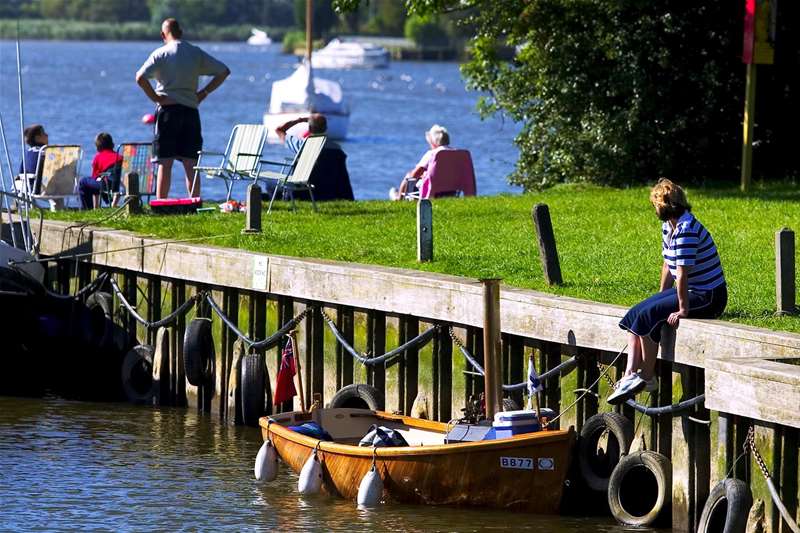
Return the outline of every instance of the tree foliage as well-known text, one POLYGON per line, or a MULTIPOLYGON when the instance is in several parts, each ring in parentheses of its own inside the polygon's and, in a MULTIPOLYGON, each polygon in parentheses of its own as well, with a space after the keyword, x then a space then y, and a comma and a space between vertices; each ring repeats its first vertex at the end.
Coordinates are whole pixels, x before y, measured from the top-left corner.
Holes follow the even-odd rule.
MULTIPOLYGON (((408 11, 422 15, 458 11, 467 15, 462 20, 474 28, 471 60, 461 68, 469 87, 487 92, 478 105, 483 114, 503 112, 524 125, 516 141, 521 155, 510 181, 531 190, 561 182, 588 182, 621 185, 650 180, 663 174, 684 181, 724 177, 738 179, 745 70, 741 62, 743 2, 663 0, 658 2, 621 0, 405 0, 408 11), (498 43, 512 46, 516 51, 512 60, 500 59, 498 43)), ((797 87, 797 46, 783 55, 793 64, 765 67, 772 77, 778 72, 792 71, 793 84, 781 77, 782 88, 797 87)), ((760 122, 756 133, 768 140, 776 124, 760 122)), ((779 83, 762 87, 773 99, 782 98, 779 83)), ((335 7, 352 10, 359 0, 337 0, 335 7)), ((797 25, 790 13, 778 14, 778 20, 797 25)))

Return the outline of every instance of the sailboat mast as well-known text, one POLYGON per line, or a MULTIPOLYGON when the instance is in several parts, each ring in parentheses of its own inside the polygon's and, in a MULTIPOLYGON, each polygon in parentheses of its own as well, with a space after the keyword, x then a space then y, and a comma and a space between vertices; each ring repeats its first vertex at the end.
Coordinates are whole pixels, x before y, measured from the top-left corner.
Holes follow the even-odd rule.
POLYGON ((306 57, 310 66, 311 63, 312 45, 312 28, 313 6, 313 0, 306 0, 306 57))

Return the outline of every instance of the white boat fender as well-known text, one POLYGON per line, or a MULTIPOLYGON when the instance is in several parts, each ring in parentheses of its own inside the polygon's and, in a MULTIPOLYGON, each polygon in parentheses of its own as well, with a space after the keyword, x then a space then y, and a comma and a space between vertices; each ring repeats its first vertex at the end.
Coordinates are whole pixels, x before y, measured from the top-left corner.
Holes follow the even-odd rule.
POLYGON ((321 463, 317 455, 317 449, 316 447, 304 465, 300 473, 298 483, 298 490, 300 494, 307 495, 319 493, 322 483, 322 468, 321 463))
POLYGON ((263 443, 258 452, 255 460, 254 471, 255 479, 259 481, 266 482, 272 481, 277 477, 278 467, 278 460, 275 448, 270 439, 263 443))
POLYGON ((383 492, 383 482, 377 470, 375 460, 374 454, 371 468, 362 479, 358 491, 357 502, 358 506, 364 506, 369 507, 378 505, 381 500, 383 492))

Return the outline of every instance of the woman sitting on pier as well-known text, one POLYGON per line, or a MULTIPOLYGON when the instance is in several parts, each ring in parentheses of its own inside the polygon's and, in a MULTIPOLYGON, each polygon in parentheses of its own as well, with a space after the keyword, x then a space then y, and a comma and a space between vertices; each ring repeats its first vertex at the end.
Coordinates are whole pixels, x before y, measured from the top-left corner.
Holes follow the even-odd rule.
POLYGON ((662 177, 650 192, 650 199, 662 224, 662 250, 663 262, 659 292, 631 308, 618 325, 629 332, 628 343, 628 357, 625 375, 616 385, 616 389, 606 400, 612 404, 622 403, 642 390, 657 391, 658 385, 654 373, 663 322, 677 328, 681 318, 718 318, 725 308, 727 301, 727 288, 716 246, 711 235, 694 216, 683 189, 669 180, 662 177))

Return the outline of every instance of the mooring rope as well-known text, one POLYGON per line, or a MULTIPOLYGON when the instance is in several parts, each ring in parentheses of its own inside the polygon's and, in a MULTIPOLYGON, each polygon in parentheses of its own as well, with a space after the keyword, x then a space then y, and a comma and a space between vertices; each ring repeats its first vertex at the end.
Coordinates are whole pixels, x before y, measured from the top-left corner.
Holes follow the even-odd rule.
POLYGON ((178 317, 186 315, 188 312, 197 302, 202 297, 203 293, 199 293, 182 303, 180 306, 167 316, 156 321, 151 322, 139 315, 134 306, 129 303, 122 291, 118 285, 115 279, 111 278, 110 283, 112 289, 124 307, 136 321, 142 324, 146 329, 150 330, 169 325, 175 321, 178 317))
POLYGON ((755 444, 754 432, 754 428, 751 424, 743 447, 746 452, 748 448, 752 453, 761 472, 764 477, 771 496, 782 517, 791 530, 795 533, 800 533, 800 529, 798 525, 786 508, 780 498, 765 462, 763 458, 758 451, 755 444))
MULTIPOLYGON (((452 327, 449 327, 449 335, 467 361, 476 371, 476 375, 484 376, 485 372, 483 368, 474 358, 465 346, 461 339, 456 336, 452 327)), ((541 381, 546 381, 553 377, 568 373, 577 366, 577 358, 573 356, 555 367, 538 376, 541 381)), ((520 383, 507 385, 502 385, 504 391, 513 391, 527 388, 527 380, 520 383)))
POLYGON ((108 273, 104 272, 88 284, 76 292, 74 295, 57 293, 45 287, 45 290, 49 296, 59 299, 65 300, 74 299, 78 299, 87 294, 95 292, 108 278, 108 273))
POLYGON ((367 357, 358 353, 344 338, 343 334, 339 331, 332 319, 323 310, 322 315, 328 326, 342 347, 361 363, 369 366, 382 363, 399 355, 409 349, 426 345, 441 326, 435 325, 402 345, 382 355, 374 357, 367 357))
MULTIPOLYGON (((704 403, 705 395, 701 394, 691 398, 671 405, 656 407, 649 407, 645 405, 637 403, 634 399, 627 399, 624 403, 643 415, 651 416, 668 415, 674 415, 700 404, 704 403)), ((607 382, 613 387, 614 382, 610 377, 606 375, 607 382)), ((604 365, 598 362, 598 369, 603 370, 604 365)), ((706 423, 696 419, 692 421, 700 423, 706 423)))
POLYGON ((224 313, 220 307, 210 294, 206 294, 205 297, 210 306, 228 328, 250 348, 257 349, 270 349, 279 343, 283 337, 298 325, 313 309, 313 307, 308 307, 300 313, 288 321, 280 329, 270 336, 261 340, 255 340, 250 338, 241 331, 224 313))
POLYGON ((592 388, 599 383, 600 380, 605 376, 609 368, 615 364, 617 360, 621 357, 627 347, 627 343, 619 352, 614 359, 609 367, 602 371, 601 373, 593 383, 586 387, 584 392, 574 400, 571 404, 561 411, 558 415, 542 424, 542 428, 545 428, 552 424, 567 412, 579 402, 587 395, 592 392, 592 388))

